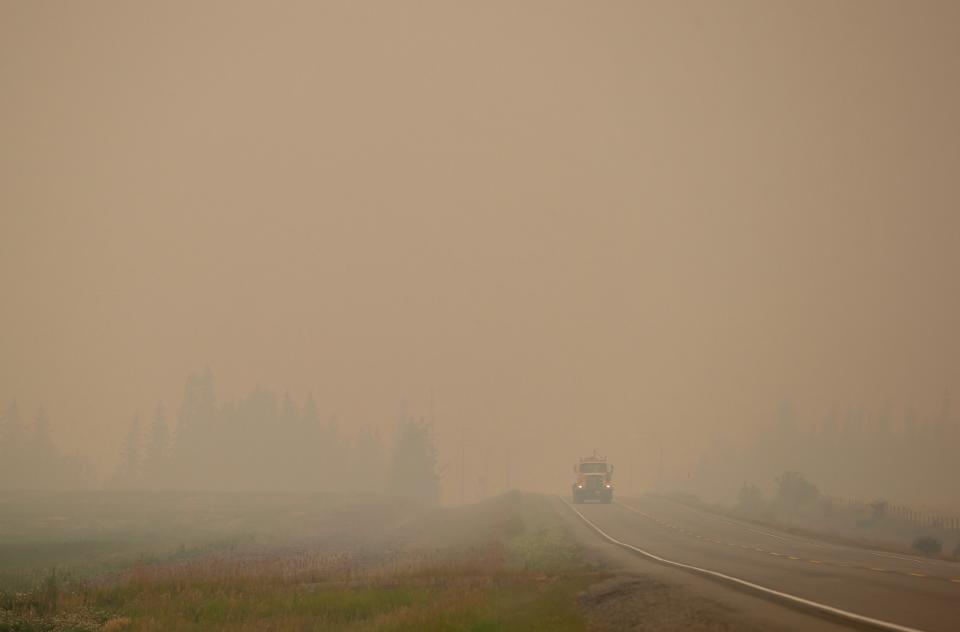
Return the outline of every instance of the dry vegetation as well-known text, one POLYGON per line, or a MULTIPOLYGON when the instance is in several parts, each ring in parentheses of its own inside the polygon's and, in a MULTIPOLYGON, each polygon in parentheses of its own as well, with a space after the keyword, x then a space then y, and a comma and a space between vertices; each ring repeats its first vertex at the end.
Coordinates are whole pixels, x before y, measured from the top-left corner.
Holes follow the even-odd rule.
MULTIPOLYGON (((390 538, 354 542, 334 551, 317 545, 301 546, 296 539, 269 547, 239 545, 179 553, 165 560, 139 561, 119 572, 101 576, 50 572, 29 590, 4 591, 0 605, 0 631, 65 630, 508 630, 577 630, 584 626, 576 610, 575 594, 598 577, 581 562, 579 552, 559 525, 548 501, 513 494, 459 510, 396 510, 390 538)), ((336 512, 355 517, 359 507, 348 502, 336 512)))

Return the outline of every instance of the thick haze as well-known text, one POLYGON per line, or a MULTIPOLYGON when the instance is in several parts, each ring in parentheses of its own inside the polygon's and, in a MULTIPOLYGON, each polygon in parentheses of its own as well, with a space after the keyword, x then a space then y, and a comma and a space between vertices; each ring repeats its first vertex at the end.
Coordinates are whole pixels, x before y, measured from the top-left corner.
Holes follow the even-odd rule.
POLYGON ((952 2, 536 2, 460 3, 16 2, 0 3, 0 405, 16 398, 28 420, 44 404, 59 445, 112 464, 133 413, 149 418, 159 399, 175 412, 189 372, 210 367, 221 399, 240 397, 260 383, 302 399, 312 390, 322 417, 335 413, 346 429, 375 424, 388 431, 400 408, 430 418, 432 395, 447 496, 456 498, 463 435, 470 472, 497 467, 508 450, 513 486, 554 489, 567 486, 572 459, 595 448, 615 459, 622 486, 651 485, 662 446, 667 468, 686 468, 718 437, 735 439, 771 418, 783 400, 792 400, 803 422, 818 422, 831 409, 915 406, 921 415, 939 410, 944 393, 960 393, 960 4, 952 2))

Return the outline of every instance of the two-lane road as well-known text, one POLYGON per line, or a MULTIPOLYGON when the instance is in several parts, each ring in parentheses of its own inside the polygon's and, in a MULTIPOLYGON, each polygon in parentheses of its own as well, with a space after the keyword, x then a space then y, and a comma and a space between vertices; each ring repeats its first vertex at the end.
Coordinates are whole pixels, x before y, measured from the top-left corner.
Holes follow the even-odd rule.
POLYGON ((960 564, 838 545, 799 537, 702 511, 659 497, 646 496, 622 500, 614 505, 588 504, 574 506, 582 515, 610 537, 666 559, 719 573, 808 601, 894 624, 929 632, 955 632, 960 630, 960 564))

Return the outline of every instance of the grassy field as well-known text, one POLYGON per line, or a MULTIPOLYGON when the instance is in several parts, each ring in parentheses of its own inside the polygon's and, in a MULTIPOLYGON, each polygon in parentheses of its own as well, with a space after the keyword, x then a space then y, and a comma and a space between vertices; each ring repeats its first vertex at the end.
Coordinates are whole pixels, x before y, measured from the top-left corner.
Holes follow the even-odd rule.
POLYGON ((513 493, 472 506, 452 509, 428 509, 381 497, 219 494, 8 494, 0 496, 0 631, 121 630, 581 630, 584 624, 576 609, 576 594, 597 579, 561 526, 550 499, 513 493))

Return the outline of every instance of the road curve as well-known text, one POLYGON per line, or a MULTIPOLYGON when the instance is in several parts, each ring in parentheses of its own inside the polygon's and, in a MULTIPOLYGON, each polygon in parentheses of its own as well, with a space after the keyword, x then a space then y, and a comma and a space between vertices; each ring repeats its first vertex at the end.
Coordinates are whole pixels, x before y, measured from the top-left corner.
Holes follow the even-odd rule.
POLYGON ((621 501, 613 505, 589 504, 571 506, 596 528, 612 539, 669 561, 712 572, 714 578, 726 581, 732 579, 780 594, 800 605, 818 604, 833 610, 858 616, 862 625, 874 620, 889 630, 921 630, 925 632, 954 632, 960 629, 960 564, 832 544, 757 526, 699 510, 660 497, 645 496, 621 501))

